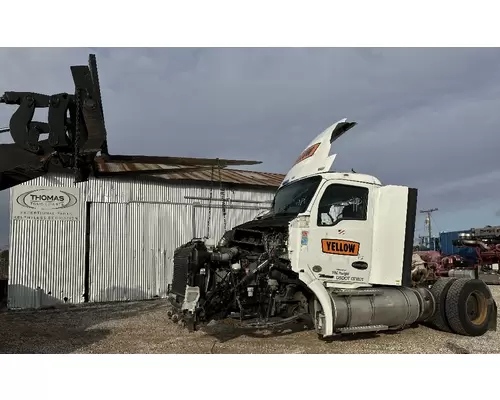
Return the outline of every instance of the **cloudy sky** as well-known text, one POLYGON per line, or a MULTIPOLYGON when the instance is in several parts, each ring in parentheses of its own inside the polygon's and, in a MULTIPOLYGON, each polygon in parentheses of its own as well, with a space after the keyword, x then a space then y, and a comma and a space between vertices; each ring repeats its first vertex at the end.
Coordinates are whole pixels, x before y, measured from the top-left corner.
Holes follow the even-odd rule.
MULTIPOLYGON (((419 208, 439 208, 434 217, 436 230, 453 230, 500 223, 500 169, 497 152, 500 145, 500 50, 495 49, 87 49, 0 49, 0 91, 34 91, 49 94, 73 90, 69 65, 86 64, 90 51, 97 55, 111 153, 256 159, 264 162, 255 169, 284 173, 309 141, 330 124, 345 117, 360 124, 336 143, 337 169, 350 169, 378 176, 384 183, 402 184, 419 188, 419 208)), ((0 244, 8 243, 8 191, 0 194, 0 244)), ((0 126, 7 126, 13 107, 0 105, 0 126)), ((420 218, 417 233, 422 235, 424 226, 420 218)))

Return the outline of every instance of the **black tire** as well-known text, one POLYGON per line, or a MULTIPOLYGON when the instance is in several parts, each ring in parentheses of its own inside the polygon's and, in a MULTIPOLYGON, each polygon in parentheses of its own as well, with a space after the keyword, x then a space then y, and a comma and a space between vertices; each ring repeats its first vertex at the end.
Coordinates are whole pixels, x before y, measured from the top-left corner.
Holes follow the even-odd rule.
POLYGON ((439 278, 430 289, 431 292, 434 297, 436 306, 434 315, 430 318, 427 324, 431 327, 444 332, 452 332, 452 330, 448 323, 447 319, 446 308, 446 300, 448 292, 453 283, 458 279, 456 278, 439 278))
POLYGON ((465 278, 459 279, 453 283, 448 292, 446 302, 446 314, 449 325, 455 333, 466 336, 480 336, 487 332, 490 319, 493 312, 493 305, 491 292, 485 283, 481 280, 465 278))
POLYGON ((322 336, 318 331, 316 315, 319 310, 320 312, 321 306, 321 305, 314 295, 313 295, 309 297, 308 308, 309 306, 309 314, 311 318, 311 322, 312 326, 316 331, 318 335, 318 337, 322 336), (317 311, 316 308, 316 301, 317 301, 319 305, 319 309, 317 311))

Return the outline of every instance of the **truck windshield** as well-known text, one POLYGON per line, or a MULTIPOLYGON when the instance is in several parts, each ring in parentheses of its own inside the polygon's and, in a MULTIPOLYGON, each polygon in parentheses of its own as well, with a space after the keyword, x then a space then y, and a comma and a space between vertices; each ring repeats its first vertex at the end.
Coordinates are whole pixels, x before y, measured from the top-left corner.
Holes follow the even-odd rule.
POLYGON ((296 215, 305 212, 315 193, 322 179, 321 176, 314 176, 309 178, 303 179, 285 186, 278 190, 274 198, 273 205, 273 213, 276 215, 296 215))

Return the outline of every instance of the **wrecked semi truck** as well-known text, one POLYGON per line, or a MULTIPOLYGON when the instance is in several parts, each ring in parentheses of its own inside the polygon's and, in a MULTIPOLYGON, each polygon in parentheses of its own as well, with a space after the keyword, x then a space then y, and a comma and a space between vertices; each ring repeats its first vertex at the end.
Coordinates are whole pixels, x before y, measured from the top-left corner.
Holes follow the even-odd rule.
POLYGON ((309 320, 320 337, 327 338, 339 334, 396 330, 418 323, 424 323, 440 330, 468 336, 479 336, 490 330, 496 330, 497 307, 486 284, 476 279, 439 278, 432 282, 412 279, 412 258, 417 199, 417 190, 402 186, 384 185, 375 177, 357 173, 330 172, 337 154, 330 155, 332 143, 357 124, 341 120, 328 128, 314 139, 297 159, 275 195, 271 209, 267 214, 228 230, 214 247, 206 239, 194 239, 180 247, 174 252, 174 269, 169 298, 173 307, 168 316, 182 322, 191 330, 207 322, 231 318, 241 327, 273 327, 296 321, 309 320))
MULTIPOLYGON (((297 160, 277 192, 270 212, 260 218, 238 226, 225 233, 216 246, 196 239, 177 249, 174 255, 174 273, 170 294, 176 318, 181 318, 192 330, 200 323, 214 319, 234 318, 249 326, 275 326, 295 320, 310 319, 321 337, 344 333, 400 329, 414 323, 425 322, 439 329, 466 335, 478 336, 496 327, 496 305, 487 286, 483 282, 472 279, 439 278, 435 283, 425 282, 418 284, 412 279, 412 250, 417 191, 403 186, 383 186, 377 178, 362 174, 330 172, 335 156, 330 154, 331 143, 357 124, 343 120, 331 126, 316 138, 297 160)), ((18 107, 10 119, 9 128, 0 129, 0 133, 10 133, 13 143, 0 143, 0 192, 49 173, 73 172, 77 183, 93 178, 137 175, 136 171, 119 168, 121 162, 132 161, 148 165, 141 173, 150 175, 171 173, 257 164, 258 161, 109 154, 96 58, 90 54, 88 64, 70 67, 75 92, 49 95, 32 92, 9 91, 0 96, 0 104, 18 107), (47 122, 33 120, 36 109, 48 109, 47 122)))

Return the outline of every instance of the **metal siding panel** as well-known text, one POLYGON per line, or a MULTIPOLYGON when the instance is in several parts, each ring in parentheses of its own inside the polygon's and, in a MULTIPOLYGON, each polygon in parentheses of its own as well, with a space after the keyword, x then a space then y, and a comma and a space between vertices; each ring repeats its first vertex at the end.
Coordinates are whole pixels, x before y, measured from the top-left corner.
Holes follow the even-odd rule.
MULTIPOLYGON (((112 203, 143 202, 178 203, 186 203, 185 196, 209 197, 210 191, 210 182, 198 182, 191 184, 181 184, 173 182, 143 179, 139 177, 125 179, 117 177, 90 178, 88 182, 75 184, 73 175, 58 175, 52 174, 24 183, 35 186, 72 187, 81 187, 82 199, 93 202, 112 203)), ((266 189, 247 187, 249 188, 227 189, 227 197, 235 200, 258 201, 271 201, 276 190, 272 188, 266 189)), ((214 197, 218 196, 219 187, 214 187, 214 197)))
POLYGON ((10 250, 9 308, 33 308, 65 302, 64 297, 70 303, 83 303, 84 285, 84 264, 85 256, 84 245, 86 218, 85 196, 86 192, 85 184, 75 185, 71 177, 63 177, 52 176, 37 178, 23 185, 62 187, 79 187, 81 191, 81 197, 79 221, 11 221, 10 234, 10 250))
POLYGON ((447 255, 449 255, 456 254, 455 247, 452 243, 454 239, 455 240, 458 239, 459 232, 454 231, 456 232, 444 232, 440 233, 440 242, 441 250, 442 254, 447 255))
POLYGON ((89 279, 90 283, 89 298, 91 302, 102 302, 129 299, 129 290, 128 280, 134 278, 127 274, 127 267, 129 263, 130 249, 127 242, 128 230, 127 224, 128 218, 126 205, 113 203, 92 203, 90 209, 90 232, 89 255, 89 279))
POLYGON ((172 278, 173 264, 173 251, 179 246, 192 238, 191 233, 192 210, 190 206, 152 203, 132 203, 127 206, 134 211, 131 213, 137 217, 137 221, 134 225, 136 234, 130 236, 134 240, 128 244, 137 253, 143 255, 132 260, 135 266, 134 270, 140 272, 138 276, 138 286, 143 288, 143 298, 166 297, 168 286, 172 278))
MULTIPOLYGON (((259 214, 263 212, 266 208, 242 208, 234 207, 226 210, 226 229, 229 230, 240 224, 253 219, 259 214)), ((212 208, 211 212, 210 235, 217 243, 225 232, 224 227, 223 215, 221 206, 216 208, 212 208)), ((205 206, 195 206, 196 232, 196 237, 205 237, 207 234, 207 229, 208 215, 209 207, 205 206)))
MULTIPOLYGON (((181 184, 170 182, 153 181, 136 178, 126 180, 122 178, 113 177, 113 178, 90 179, 88 183, 88 201, 97 202, 107 202, 126 203, 130 202, 181 203, 192 202, 185 199, 186 196, 209 197, 210 191, 210 186, 208 182, 203 184, 181 184)), ((244 189, 226 190, 227 197, 235 200, 258 201, 272 201, 275 191, 271 189, 267 190, 250 188, 244 189)), ((215 188, 215 197, 220 189, 215 188)))
POLYGON ((191 239, 191 207, 187 205, 178 205, 151 203, 107 204, 94 202, 91 207, 92 211, 90 261, 91 301, 116 301, 149 299, 155 297, 166 297, 168 285, 172 280, 173 254, 176 247, 191 239))
POLYGON ((149 281, 151 284, 150 292, 148 297, 153 297, 155 296, 164 297, 164 293, 162 293, 161 287, 166 285, 161 285, 161 278, 166 279, 167 264, 163 258, 163 253, 165 246, 162 242, 165 229, 160 218, 160 204, 146 204, 137 204, 140 208, 143 215, 144 230, 142 238, 142 245, 144 249, 144 261, 146 270, 149 271, 149 281))
POLYGON ((172 281, 173 269, 173 254, 175 249, 181 245, 192 239, 192 216, 193 210, 191 206, 183 205, 157 204, 157 212, 150 224, 150 230, 148 251, 152 255, 150 259, 156 270, 157 295, 161 297, 166 297, 168 286, 172 281))
MULTIPOLYGON (((36 307, 39 301, 37 286, 50 293, 57 302, 68 296, 69 302, 83 302, 85 252, 84 248, 86 207, 85 200, 93 202, 91 209, 91 245, 94 249, 90 254, 90 301, 103 301, 148 298, 152 296, 165 296, 167 284, 171 282, 173 250, 192 238, 192 219, 194 214, 197 227, 203 226, 202 237, 206 232, 207 208, 202 208, 195 215, 192 208, 193 200, 186 200, 185 196, 210 197, 210 184, 193 183, 189 185, 136 178, 130 179, 117 178, 91 179, 86 183, 74 184, 73 175, 48 175, 25 183, 36 186, 81 187, 81 220, 71 226, 65 221, 17 221, 11 224, 10 253, 11 275, 9 292, 11 307, 36 307)), ((226 197, 236 200, 267 202, 274 198, 274 189, 237 189, 226 191, 226 197)), ((228 214, 228 229, 255 216, 259 210, 239 210, 228 214)), ((220 208, 214 208, 212 216, 217 238, 224 234, 220 208)), ((51 298, 43 298, 44 303, 50 303, 51 298)), ((213 196, 218 197, 218 187, 213 196)))
POLYGON ((146 261, 147 252, 145 246, 144 240, 147 233, 147 223, 148 213, 154 212, 154 206, 136 203, 127 204, 128 213, 127 228, 129 233, 127 245, 131 253, 129 258, 128 273, 130 277, 129 285, 134 288, 134 300, 146 299, 154 297, 154 279, 150 267, 149 269, 146 261))

